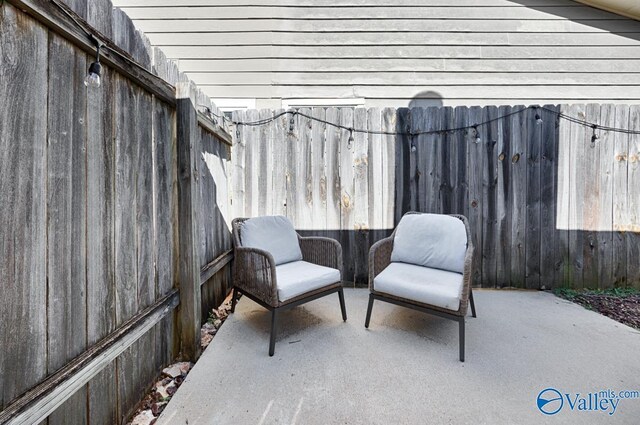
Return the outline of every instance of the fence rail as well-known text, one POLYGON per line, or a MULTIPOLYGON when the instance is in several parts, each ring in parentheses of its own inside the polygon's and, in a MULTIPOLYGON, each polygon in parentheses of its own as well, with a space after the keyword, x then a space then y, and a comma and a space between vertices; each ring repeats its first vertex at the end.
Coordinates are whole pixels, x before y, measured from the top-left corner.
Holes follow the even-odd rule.
MULTIPOLYGON (((596 130, 599 139, 592 144, 593 129, 558 118, 558 112, 605 126, 640 130, 640 107, 624 105, 549 105, 537 109, 515 106, 377 109, 340 109, 328 108, 300 109, 301 114, 283 116, 264 126, 239 126, 235 136, 233 159, 235 176, 233 192, 234 212, 237 216, 286 214, 303 233, 328 235, 342 241, 347 279, 362 283, 367 281, 367 253, 371 244, 389 234, 405 211, 464 214, 470 221, 477 254, 474 269, 474 284, 489 287, 551 288, 560 286, 600 288, 615 286, 640 286, 640 190, 640 139, 638 135, 596 130), (485 122, 490 123, 461 131, 408 136, 415 133, 471 126, 485 122), (350 128, 397 134, 353 133, 353 141, 349 144, 350 128), (341 125, 343 130, 306 117, 302 114, 341 125)), ((235 121, 249 122, 274 116, 282 110, 249 110, 235 114, 235 121)))

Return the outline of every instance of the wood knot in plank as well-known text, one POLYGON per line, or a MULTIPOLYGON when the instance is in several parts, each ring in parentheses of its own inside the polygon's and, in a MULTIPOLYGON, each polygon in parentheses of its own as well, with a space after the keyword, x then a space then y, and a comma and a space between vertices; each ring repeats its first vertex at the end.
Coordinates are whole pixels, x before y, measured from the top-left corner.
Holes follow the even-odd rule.
POLYGON ((350 209, 351 207, 351 202, 350 198, 348 194, 343 194, 342 199, 342 204, 344 208, 350 209))

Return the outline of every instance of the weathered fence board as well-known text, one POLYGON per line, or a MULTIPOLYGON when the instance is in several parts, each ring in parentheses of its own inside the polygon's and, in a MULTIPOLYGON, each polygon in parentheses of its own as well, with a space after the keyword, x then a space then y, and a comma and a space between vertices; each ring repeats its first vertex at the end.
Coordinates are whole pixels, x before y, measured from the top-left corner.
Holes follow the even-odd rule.
MULTIPOLYGON (((366 283, 366 255, 370 245, 391 231, 404 212, 414 209, 427 212, 465 214, 469 219, 477 255, 473 270, 475 284, 489 287, 551 288, 560 286, 605 287, 616 285, 640 286, 638 267, 631 259, 637 252, 637 246, 629 241, 637 237, 638 192, 632 189, 640 173, 637 166, 638 137, 598 130, 600 138, 591 146, 592 128, 558 119, 558 112, 604 125, 638 129, 638 116, 629 115, 629 106, 591 105, 528 107, 518 105, 497 107, 384 109, 305 109, 301 112, 347 127, 342 129, 327 125, 319 125, 299 116, 288 115, 278 121, 292 126, 286 145, 289 155, 285 213, 305 234, 325 234, 340 240, 344 249, 345 280, 366 283), (349 147, 349 128, 372 130, 371 134, 355 132, 349 147), (323 201, 322 186, 327 188, 326 203, 319 209, 316 204, 323 201), (340 189, 340 201, 336 200, 337 191, 330 192, 337 184, 340 189), (468 127, 465 131, 446 132, 446 129, 468 127), (381 130, 397 133, 390 135, 376 134, 381 130)), ((260 134, 274 140, 242 140, 243 132, 235 142, 251 157, 260 143, 284 146, 285 137, 276 131, 264 130, 260 134)), ((253 188, 241 180, 234 182, 235 203, 249 205, 259 199, 253 188)), ((245 174, 248 182, 261 171, 246 160, 243 164, 233 164, 245 174)), ((251 120, 255 112, 236 113, 236 121, 251 120)), ((239 214, 251 216, 254 211, 246 208, 239 214)), ((266 214, 279 214, 283 210, 267 209, 266 214)))
MULTIPOLYGON (((543 122, 535 124, 542 127, 541 133, 540 184, 540 224, 541 228, 540 241, 540 287, 548 287, 556 278, 556 273, 562 270, 565 259, 565 254, 556 251, 557 239, 560 233, 566 234, 566 230, 560 229, 558 225, 556 210, 558 205, 556 201, 558 194, 557 188, 559 176, 558 169, 558 159, 559 141, 557 129, 557 117, 546 110, 536 110, 543 122)), ((554 105, 544 105, 548 109, 555 110, 554 105)))
MULTIPOLYGON (((638 195, 640 184, 640 134, 629 135, 628 158, 627 200, 629 221, 627 236, 627 285, 640 286, 640 261, 637 260, 640 258, 640 199, 638 195)), ((635 105, 630 107, 629 124, 628 128, 632 128, 636 129, 640 128, 640 106, 635 105)))
POLYGON ((46 294, 46 266, 47 196, 47 101, 47 84, 48 38, 46 29, 36 23, 9 4, 5 4, 0 9, 0 51, 3 57, 0 84, 0 99, 20 99, 20 102, 2 102, 0 109, 0 211, 0 246, 3 253, 0 259, 0 274, 3 279, 3 295, 0 299, 2 343, 0 354, 0 408, 4 408, 10 401, 43 379, 47 372, 47 337, 46 294))
MULTIPOLYGON (((111 69, 103 66, 101 90, 87 91, 87 234, 87 316, 91 318, 87 323, 87 345, 92 346, 115 329, 116 320, 114 307, 116 302, 115 293, 114 235, 112 230, 114 225, 115 161, 113 146, 113 118, 114 74, 111 69)), ((91 424, 111 424, 117 422, 117 412, 111 407, 117 405, 116 383, 110 370, 108 369, 97 374, 88 385, 88 419, 91 424)))
MULTIPOLYGON (((87 307, 86 291, 76 289, 86 287, 86 164, 85 160, 86 144, 84 115, 87 107, 82 78, 86 67, 85 55, 75 49, 71 44, 59 37, 53 35, 49 41, 49 73, 55 77, 49 86, 47 172, 49 190, 47 203, 48 217, 47 239, 48 313, 47 322, 49 339, 48 346, 47 367, 49 374, 57 370, 86 349, 87 307), (69 72, 70 64, 73 71, 69 72)), ((87 419, 85 387, 81 389, 55 411, 49 418, 50 424, 84 423, 87 419)))

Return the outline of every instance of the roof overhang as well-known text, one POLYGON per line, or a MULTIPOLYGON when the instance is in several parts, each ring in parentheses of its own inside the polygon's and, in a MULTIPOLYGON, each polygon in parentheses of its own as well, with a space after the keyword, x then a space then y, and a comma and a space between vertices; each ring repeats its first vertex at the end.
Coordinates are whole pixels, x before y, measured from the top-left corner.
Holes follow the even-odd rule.
POLYGON ((631 18, 636 20, 640 20, 640 2, 637 0, 574 0, 581 3, 617 14, 631 18))

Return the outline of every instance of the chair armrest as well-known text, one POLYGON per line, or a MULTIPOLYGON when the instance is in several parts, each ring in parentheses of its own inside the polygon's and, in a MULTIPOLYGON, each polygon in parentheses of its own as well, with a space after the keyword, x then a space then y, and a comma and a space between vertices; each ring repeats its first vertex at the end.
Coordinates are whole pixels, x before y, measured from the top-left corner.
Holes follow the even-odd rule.
POLYGON ((277 307, 278 303, 277 285, 275 260, 272 254, 266 251, 255 248, 243 247, 236 247, 234 251, 233 280, 234 285, 240 289, 249 293, 270 306, 277 307))
POLYGON ((373 282, 375 277, 390 264, 390 260, 393 247, 393 237, 391 236, 377 242, 370 248, 369 257, 369 289, 373 291, 373 282))
POLYGON ((472 283, 474 255, 474 247, 472 243, 470 237, 465 255, 463 270, 463 286, 461 296, 460 315, 466 315, 467 310, 470 291, 471 291, 472 283))
POLYGON ((304 261, 311 263, 336 269, 338 269, 342 278, 343 269, 342 248, 339 242, 334 239, 323 237, 299 237, 299 241, 304 261))

